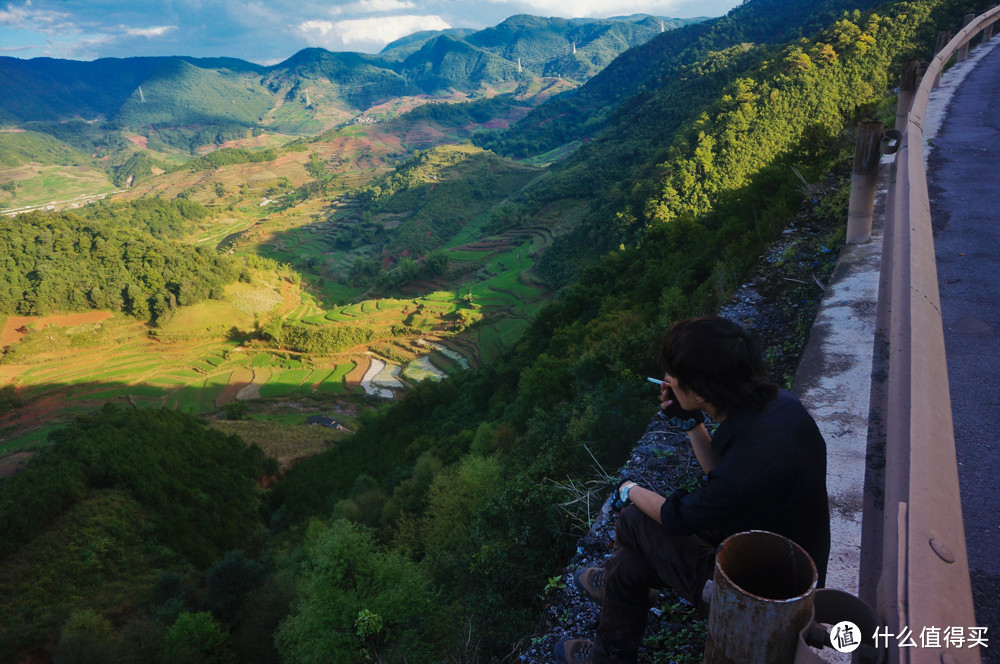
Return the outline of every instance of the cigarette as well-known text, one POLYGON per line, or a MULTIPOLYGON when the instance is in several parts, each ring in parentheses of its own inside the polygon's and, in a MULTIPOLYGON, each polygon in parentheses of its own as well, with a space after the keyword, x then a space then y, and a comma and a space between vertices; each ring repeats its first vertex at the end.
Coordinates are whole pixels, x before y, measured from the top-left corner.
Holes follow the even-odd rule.
POLYGON ((663 382, 662 380, 650 377, 647 377, 647 381, 648 381, 657 385, 660 386, 664 383, 663 382))

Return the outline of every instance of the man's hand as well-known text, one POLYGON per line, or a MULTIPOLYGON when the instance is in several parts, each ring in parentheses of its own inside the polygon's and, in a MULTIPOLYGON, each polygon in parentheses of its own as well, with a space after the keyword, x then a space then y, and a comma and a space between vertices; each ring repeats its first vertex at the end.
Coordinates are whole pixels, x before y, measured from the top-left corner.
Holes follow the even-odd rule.
POLYGON ((686 410, 681 407, 677 399, 669 385, 661 383, 661 410, 667 419, 668 423, 684 431, 690 431, 698 425, 704 423, 705 419, 704 413, 701 409, 693 410, 686 410))
POLYGON ((616 487, 612 496, 611 508, 616 512, 619 512, 631 502, 629 498, 629 492, 632 487, 637 486, 635 482, 626 479, 619 483, 616 487))

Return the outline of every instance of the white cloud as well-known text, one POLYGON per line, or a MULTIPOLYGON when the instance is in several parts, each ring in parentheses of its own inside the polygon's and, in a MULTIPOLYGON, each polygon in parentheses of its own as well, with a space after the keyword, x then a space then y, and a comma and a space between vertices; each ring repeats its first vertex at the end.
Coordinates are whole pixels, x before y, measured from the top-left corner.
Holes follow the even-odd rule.
POLYGON ((402 16, 378 17, 340 21, 336 25, 337 29, 344 44, 371 42, 385 44, 417 31, 430 30, 444 30, 452 26, 439 16, 404 15, 402 16))
POLYGON ((329 14, 333 16, 366 14, 384 12, 389 12, 405 10, 409 10, 415 8, 416 4, 409 0, 358 0, 358 1, 336 6, 329 9, 329 14))
POLYGON ((374 13, 378 12, 395 11, 405 9, 411 9, 416 7, 416 3, 406 0, 360 0, 359 5, 361 10, 374 13))
POLYGON ((335 25, 332 21, 320 20, 310 20, 302 23, 298 26, 298 30, 310 45, 316 46, 323 42, 328 40, 334 33, 335 25))
POLYGON ((330 49, 349 44, 383 45, 414 32, 426 30, 443 30, 452 26, 439 16, 403 15, 399 16, 375 17, 337 21, 315 20, 306 21, 298 25, 298 31, 311 46, 320 46, 330 49))
POLYGON ((75 26, 71 23, 69 14, 57 11, 38 9, 34 8, 30 0, 19 6, 8 4, 5 9, 0 10, 0 26, 28 30, 32 30, 49 34, 74 28, 75 26))
POLYGON ((616 15, 627 15, 635 13, 667 15, 671 15, 681 3, 680 0, 654 0, 650 1, 636 0, 577 0, 572 4, 572 8, 568 13, 566 0, 487 0, 496 4, 507 4, 526 5, 532 8, 534 13, 547 16, 598 17, 604 17, 616 15))
POLYGON ((146 37, 149 38, 162 36, 171 31, 177 29, 177 26, 158 26, 160 27, 144 28, 129 28, 125 31, 127 35, 132 36, 146 37))
POLYGON ((115 43, 116 39, 110 35, 105 34, 87 38, 79 38, 72 41, 64 41, 55 39, 48 42, 48 54, 54 57, 80 59, 90 59, 98 57, 104 48, 111 44, 115 43))

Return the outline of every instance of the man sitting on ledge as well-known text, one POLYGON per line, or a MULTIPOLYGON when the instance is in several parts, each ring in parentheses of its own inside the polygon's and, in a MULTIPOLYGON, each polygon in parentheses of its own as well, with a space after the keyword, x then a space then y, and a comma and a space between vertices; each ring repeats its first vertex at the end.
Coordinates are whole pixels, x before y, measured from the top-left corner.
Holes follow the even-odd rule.
POLYGON ((621 482, 613 498, 613 507, 620 511, 613 554, 604 568, 588 568, 575 574, 576 587, 603 606, 595 642, 566 638, 555 645, 556 660, 570 664, 635 664, 645 628, 650 589, 667 587, 705 612, 701 598, 704 585, 713 575, 716 549, 726 536, 749 530, 767 530, 787 537, 802 546, 814 560, 823 587, 830 548, 830 526, 826 481, 826 444, 815 423, 797 398, 769 381, 759 345, 740 325, 715 315, 676 322, 666 334, 659 356, 665 374, 661 387, 661 409, 672 424, 686 431, 698 462, 707 476, 707 483, 693 494, 680 489, 665 497, 629 481, 621 482), (720 423, 713 437, 705 427, 703 411, 720 423))

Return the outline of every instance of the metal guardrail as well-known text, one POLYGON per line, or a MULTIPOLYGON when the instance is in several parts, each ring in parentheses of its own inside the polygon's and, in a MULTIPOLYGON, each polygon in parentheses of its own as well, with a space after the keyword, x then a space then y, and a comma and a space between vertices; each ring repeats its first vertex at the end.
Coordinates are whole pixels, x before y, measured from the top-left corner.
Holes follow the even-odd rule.
POLYGON ((923 128, 930 92, 949 59, 1000 17, 1000 8, 994 8, 970 21, 934 58, 917 89, 891 172, 884 233, 876 337, 876 368, 887 368, 888 380, 872 389, 873 442, 885 431, 884 495, 866 498, 862 552, 862 596, 877 607, 889 642, 888 661, 893 664, 981 663, 980 648, 959 647, 943 637, 945 629, 976 626, 962 517, 952 416, 923 147, 923 128), (906 634, 920 646, 922 634, 937 634, 942 647, 906 647, 900 637, 906 634))

